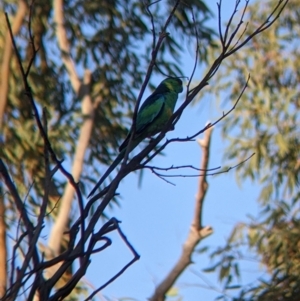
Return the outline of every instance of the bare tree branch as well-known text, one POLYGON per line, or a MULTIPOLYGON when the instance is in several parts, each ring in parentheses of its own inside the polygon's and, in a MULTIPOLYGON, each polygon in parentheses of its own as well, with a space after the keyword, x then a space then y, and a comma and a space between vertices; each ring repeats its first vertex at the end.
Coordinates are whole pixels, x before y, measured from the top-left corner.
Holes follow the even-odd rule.
MULTIPOLYGON (((176 1, 173 8, 168 17, 160 33, 159 38, 155 46, 155 41, 156 37, 154 33, 153 34, 153 48, 154 48, 151 55, 151 60, 148 66, 148 67, 145 78, 140 90, 136 103, 133 116, 133 121, 131 129, 132 132, 129 140, 128 143, 122 164, 122 168, 124 167, 127 161, 129 153, 131 143, 135 133, 136 123, 136 119, 141 100, 148 83, 154 67, 156 63, 156 60, 158 53, 165 38, 168 34, 166 31, 173 17, 180 2, 180 0, 176 0, 176 1)), ((148 11, 149 13, 149 8, 148 11)))
MULTIPOLYGON (((34 223, 30 220, 23 201, 22 202, 3 162, 0 159, 0 174, 9 190, 15 203, 21 218, 20 227, 22 233, 16 238, 16 247, 13 251, 14 257, 19 250, 24 257, 20 268, 14 262, 10 265, 13 269, 10 276, 11 287, 7 290, 5 298, 14 300, 19 294, 22 288, 29 291, 27 298, 37 297, 41 300, 63 300, 73 289, 86 272, 91 260, 91 255, 102 251, 110 246, 112 242, 108 234, 116 230, 133 255, 133 259, 122 268, 119 272, 91 294, 90 298, 117 278, 132 264, 140 257, 120 229, 119 222, 115 219, 111 219, 95 232, 101 216, 109 203, 117 194, 117 189, 121 180, 131 172, 142 167, 147 168, 146 164, 171 142, 182 142, 191 141, 198 135, 205 132, 204 138, 200 143, 203 153, 203 157, 200 169, 204 171, 199 180, 199 188, 195 206, 195 213, 188 238, 185 242, 181 256, 174 267, 157 289, 151 300, 164 300, 166 292, 170 289, 181 274, 191 262, 191 257, 195 247, 201 240, 212 233, 212 227, 202 225, 203 204, 208 185, 206 179, 208 174, 209 146, 212 125, 218 123, 229 114, 239 102, 247 83, 233 108, 222 116, 215 122, 208 125, 191 136, 183 139, 178 138, 168 140, 155 150, 155 148, 165 135, 178 121, 186 108, 214 75, 224 59, 238 50, 256 35, 270 26, 269 24, 275 21, 288 1, 280 1, 267 19, 251 33, 249 38, 242 40, 244 32, 239 37, 237 28, 231 32, 230 26, 238 6, 239 0, 226 29, 224 36, 220 28, 220 37, 223 48, 213 64, 194 89, 190 89, 191 79, 188 83, 185 101, 173 115, 163 131, 141 152, 128 162, 129 147, 122 163, 121 168, 111 183, 99 193, 84 204, 78 183, 82 168, 84 155, 87 148, 93 123, 93 113, 96 105, 92 103, 90 94, 91 74, 86 70, 83 82, 79 79, 73 62, 64 24, 63 0, 54 0, 54 15, 59 46, 62 52, 63 62, 69 75, 75 93, 82 99, 82 111, 84 119, 76 152, 73 166, 72 175, 65 169, 53 150, 47 134, 47 119, 41 120, 28 80, 28 75, 37 52, 29 25, 29 37, 32 44, 33 56, 26 71, 23 66, 20 53, 17 48, 10 23, 6 14, 7 24, 22 76, 25 93, 31 105, 39 131, 44 143, 45 177, 45 191, 38 216, 34 216, 34 223), (48 185, 56 170, 60 170, 69 182, 66 188, 60 211, 63 217, 60 221, 59 229, 56 233, 69 235, 66 250, 61 253, 60 246, 61 236, 55 235, 49 241, 50 248, 45 249, 50 252, 49 258, 47 252, 38 254, 37 244, 41 235, 48 201, 48 185), (70 208, 75 190, 80 211, 80 217, 71 226, 69 230, 65 231, 70 212, 62 207, 70 208), (73 264, 76 259, 79 264, 68 280, 59 289, 55 286, 73 264), (45 269, 53 269, 47 281, 43 277, 45 269), (89 216, 92 205, 101 198, 92 216, 89 216), (54 169, 50 171, 50 158, 55 165, 54 169)), ((181 0, 177 0, 165 22, 160 34, 156 37, 154 29, 154 21, 149 8, 153 31, 153 46, 150 61, 143 84, 138 97, 134 112, 132 131, 134 135, 137 111, 146 86, 155 67, 157 57, 167 33, 167 29, 181 0)), ((192 72, 192 78, 195 73, 198 56, 196 53, 195 62, 192 72)), ((163 178, 157 171, 161 169, 156 168, 155 172, 163 178)), ((243 23, 243 13, 239 24, 243 23)), ((169 169, 184 168, 176 166, 169 169)), ((199 49, 197 37, 197 54, 199 49)))
MULTIPOLYGON (((72 174, 76 182, 79 181, 80 175, 81 175, 84 162, 84 156, 88 147, 93 125, 94 124, 93 120, 94 110, 90 94, 91 73, 86 69, 84 80, 84 85, 82 89, 84 97, 82 103, 82 113, 85 118, 82 125, 80 130, 80 134, 75 152, 72 169, 72 174)), ((73 200, 74 193, 74 189, 72 184, 68 182, 66 187, 61 201, 57 218, 55 223, 52 228, 49 239, 48 244, 49 247, 54 254, 58 255, 60 251, 61 241, 64 231, 66 231, 66 226, 69 219, 69 214, 73 200)), ((80 215, 83 216, 83 204, 82 200, 78 199, 79 201, 80 215)))
MULTIPOLYGON (((195 206, 194 217, 191 224, 189 233, 187 238, 184 243, 181 255, 171 270, 163 280, 156 288, 154 293, 149 300, 152 301, 161 301, 165 300, 166 295, 173 285, 178 278, 183 272, 192 262, 191 258, 194 251, 199 242, 213 232, 212 228, 210 226, 204 227, 202 226, 202 222, 203 204, 208 187, 208 185, 205 172, 203 176, 199 178, 199 183, 198 192, 196 197, 195 206)), ((209 128, 205 133, 204 139, 198 141, 202 149, 201 170, 207 170, 209 159, 210 144, 212 128, 209 128)))
POLYGON ((114 225, 115 226, 124 242, 127 246, 133 255, 135 257, 128 263, 115 275, 104 284, 93 292, 85 301, 91 300, 93 296, 94 296, 103 289, 111 283, 116 279, 123 273, 124 273, 126 269, 132 265, 135 261, 139 260, 140 256, 139 255, 134 248, 130 243, 127 238, 122 231, 118 225, 119 222, 115 219, 111 219, 111 221, 114 225))
POLYGON ((5 211, 5 206, 4 197, 0 197, 0 255, 1 253, 0 260, 0 298, 4 296, 6 290, 7 278, 7 257, 6 236, 6 232, 5 211))
POLYGON ((12 286, 12 295, 13 301, 16 296, 21 286, 22 280, 30 260, 33 260, 34 264, 37 265, 39 264, 39 259, 36 245, 34 243, 36 238, 34 234, 35 229, 28 216, 24 205, 17 191, 17 190, 10 177, 6 167, 2 160, 0 158, 0 174, 9 190, 10 191, 20 215, 26 229, 26 233, 28 234, 28 241, 30 242, 28 251, 24 259, 22 267, 19 270, 14 286, 12 286))
POLYGON ((199 170, 201 169, 198 169, 193 166, 179 166, 167 168, 161 168, 153 166, 145 166, 141 165, 141 168, 147 168, 151 170, 155 175, 163 179, 163 180, 167 180, 164 178, 184 177, 182 178, 195 177, 203 177, 205 174, 206 178, 208 176, 213 176, 225 173, 227 173, 231 170, 236 168, 243 164, 252 158, 255 154, 256 153, 252 153, 251 155, 234 166, 225 168, 225 169, 215 172, 208 172, 214 170, 219 169, 222 167, 218 167, 205 170, 201 170, 201 171, 205 172, 202 174, 198 174, 200 173, 190 175, 182 174, 171 174, 173 175, 163 174, 156 171, 159 170, 167 170, 167 171, 176 169, 189 168, 195 170, 199 170))

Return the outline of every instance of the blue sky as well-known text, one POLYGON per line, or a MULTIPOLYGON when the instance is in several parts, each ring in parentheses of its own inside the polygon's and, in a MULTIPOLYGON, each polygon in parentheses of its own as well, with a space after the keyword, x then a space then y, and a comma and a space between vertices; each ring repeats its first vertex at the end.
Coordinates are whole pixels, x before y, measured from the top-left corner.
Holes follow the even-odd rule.
MULTIPOLYGON (((137 176, 131 175, 123 181, 118 191, 122 195, 121 208, 113 210, 113 216, 122 221, 121 227, 142 258, 132 266, 117 280, 102 292, 109 297, 133 297, 140 300, 144 300, 152 294, 155 285, 167 274, 179 256, 182 245, 187 235, 193 215, 194 203, 198 182, 198 178, 180 178, 173 180, 176 186, 169 185, 147 171, 143 179, 142 188, 137 188, 138 181, 137 176)), ((213 227, 214 233, 200 243, 200 246, 208 245, 214 247, 224 244, 234 225, 238 222, 244 220, 247 214, 256 215, 257 211, 256 200, 258 189, 249 183, 245 184, 242 190, 237 186, 233 170, 229 173, 209 178, 209 190, 205 201, 203 219, 204 225, 209 225, 213 227)), ((99 269, 112 272, 116 272, 131 258, 129 253, 120 241, 117 235, 113 235, 113 246, 100 256, 95 255, 86 278, 96 286, 104 282, 107 274, 100 273, 99 269)), ((189 267, 177 284, 182 295, 188 300, 198 300, 199 294, 206 300, 213 300, 216 295, 216 292, 196 287, 187 287, 186 284, 205 284, 193 274, 193 270, 200 271, 208 266, 210 262, 206 254, 194 256, 195 265, 189 267)), ((168 149, 166 158, 160 157, 154 160, 153 164, 159 166, 168 166, 174 163, 199 165, 201 152, 198 143, 175 144, 168 149)), ((217 129, 213 132, 210 167, 222 165, 222 150, 224 146, 217 129)), ((201 120, 203 114, 197 114, 197 110, 189 110, 185 115, 176 130, 178 135, 189 129, 191 121, 201 120)), ((216 276, 206 275, 214 284, 216 276)))
MULTIPOLYGON (((126 297, 144 301, 151 296, 155 287, 169 271, 178 259, 182 245, 187 236, 193 215, 194 204, 197 191, 198 178, 174 178, 170 179, 177 186, 169 185, 146 170, 143 176, 142 186, 138 188, 138 176, 134 174, 129 175, 121 184, 118 190, 122 198, 120 202, 121 206, 110 211, 110 215, 122 221, 121 225, 122 229, 139 254, 141 258, 122 275, 98 295, 101 301, 101 295, 106 296, 113 300, 126 297)), ((208 178, 209 188, 204 206, 203 219, 204 226, 209 225, 214 229, 214 233, 200 243, 198 247, 207 246, 216 247, 224 244, 232 229, 235 224, 246 219, 247 214, 257 216, 258 210, 256 200, 260 188, 249 182, 245 182, 241 188, 236 183, 235 174, 233 169, 231 172, 208 178)), ((113 242, 112 246, 100 254, 95 255, 84 280, 95 288, 99 287, 125 265, 132 257, 116 233, 110 235, 113 242)), ((214 300, 220 293, 210 289, 202 288, 208 284, 195 275, 195 271, 199 273, 211 263, 207 254, 193 256, 194 263, 189 267, 175 285, 179 290, 179 295, 183 296, 184 300, 214 300)), ((216 108, 217 100, 204 97, 201 102, 187 109, 176 127, 175 131, 169 133, 167 137, 185 137, 200 129, 209 121, 213 121, 221 115, 224 108, 216 108)), ((201 150, 196 141, 187 143, 174 143, 167 148, 164 157, 160 156, 156 157, 151 164, 163 167, 174 164, 178 165, 191 164, 198 167, 201 159, 201 150)), ((221 123, 213 130, 209 167, 224 166, 223 152, 226 145, 220 134, 221 123)), ((242 282, 246 282, 259 276, 255 263, 243 265, 246 272, 242 282)), ((185 65, 186 74, 190 74, 193 66, 193 59, 190 52, 186 52, 185 65)), ((227 20, 234 1, 226 1, 226 6, 223 10, 223 20, 227 20)), ((215 274, 203 274, 214 286, 220 287, 215 274)), ((209 2, 210 9, 217 15, 216 2, 209 2)), ((181 105, 183 93, 177 105, 181 105)), ((210 24, 217 26, 217 20, 210 24)), ((196 78, 200 78, 201 74, 197 72, 196 78)))

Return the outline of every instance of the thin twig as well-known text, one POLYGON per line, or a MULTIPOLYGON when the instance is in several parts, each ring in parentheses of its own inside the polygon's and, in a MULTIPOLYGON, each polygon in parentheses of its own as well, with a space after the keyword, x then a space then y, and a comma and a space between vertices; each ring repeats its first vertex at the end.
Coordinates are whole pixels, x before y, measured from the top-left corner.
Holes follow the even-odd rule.
POLYGON ((197 29, 195 17, 192 6, 191 5, 192 21, 193 19, 194 28, 195 32, 196 44, 195 58, 193 67, 191 75, 187 85, 187 96, 189 93, 189 88, 192 80, 196 71, 197 63, 198 65, 199 52, 199 48, 200 48, 199 44, 199 40, 198 29, 197 29))
POLYGON ((136 130, 136 119, 141 100, 147 85, 149 81, 155 65, 158 52, 164 40, 167 35, 166 31, 175 13, 180 2, 180 0, 176 0, 174 6, 165 23, 159 36, 159 38, 157 43, 154 49, 154 51, 152 51, 151 60, 148 67, 145 78, 140 91, 137 99, 136 104, 133 115, 133 120, 131 130, 131 134, 125 153, 123 161, 121 166, 121 170, 125 165, 128 159, 128 157, 130 150, 130 146, 136 130))
POLYGON ((221 10, 222 4, 222 0, 220 0, 218 4, 217 2, 218 12, 218 23, 219 37, 224 51, 224 39, 221 26, 222 22, 221 10))
POLYGON ((143 166, 143 168, 147 168, 151 170, 153 173, 161 178, 164 178, 169 177, 167 178, 181 177, 185 178, 192 177, 194 177, 213 176, 225 173, 227 173, 231 170, 236 168, 243 164, 247 161, 251 159, 255 154, 256 153, 252 153, 251 155, 237 164, 231 167, 229 167, 224 170, 212 173, 207 173, 205 170, 203 174, 187 175, 179 174, 171 175, 159 173, 155 170, 157 169, 156 167, 150 168, 147 166, 143 166))
POLYGON ((134 257, 130 262, 129 262, 117 273, 105 283, 97 289, 84 300, 86 301, 91 300, 98 292, 102 290, 116 279, 122 274, 126 271, 126 269, 130 267, 135 261, 139 260, 140 256, 139 255, 129 241, 122 231, 118 224, 119 222, 115 219, 114 218, 110 220, 115 226, 117 229, 119 234, 123 240, 124 242, 130 250, 134 257))
MULTIPOLYGON (((186 138, 175 138, 167 140, 163 145, 159 147, 156 151, 145 160, 142 165, 135 169, 140 169, 141 167, 146 165, 149 162, 158 154, 169 144, 175 142, 186 142, 190 141, 199 135, 203 133, 208 129, 216 125, 217 124, 227 116, 235 109, 239 102, 244 92, 248 85, 250 78, 250 74, 249 74, 246 82, 236 101, 229 111, 225 113, 214 122, 212 123, 207 124, 204 128, 200 130, 191 136, 189 136, 186 138)), ((159 141, 162 139, 159 139, 161 134, 155 139, 153 139, 154 141, 159 140, 159 141)), ((159 144, 157 142, 155 145, 159 144)))
MULTIPOLYGON (((56 163, 62 173, 68 180, 74 189, 78 199, 80 209, 83 203, 82 196, 80 190, 71 173, 68 172, 62 165, 62 161, 57 158, 55 153, 53 149, 40 119, 38 110, 33 98, 32 92, 27 80, 27 77, 23 67, 19 51, 18 51, 13 34, 12 33, 11 26, 9 22, 8 15, 9 14, 5 13, 6 19, 10 34, 13 46, 17 57, 18 63, 22 77, 25 90, 25 94, 29 99, 33 109, 36 122, 42 137, 45 143, 53 161, 56 163)), ((34 56, 37 54, 35 53, 32 55, 34 56)))

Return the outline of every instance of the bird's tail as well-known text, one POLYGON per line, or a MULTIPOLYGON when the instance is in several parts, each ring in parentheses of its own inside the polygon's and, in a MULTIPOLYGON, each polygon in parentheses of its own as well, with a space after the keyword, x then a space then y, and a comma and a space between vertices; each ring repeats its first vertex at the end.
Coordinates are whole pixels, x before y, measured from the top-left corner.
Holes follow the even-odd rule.
POLYGON ((90 198, 100 186, 109 175, 116 167, 122 160, 124 157, 126 149, 123 149, 118 155, 116 158, 103 175, 97 183, 93 189, 88 196, 88 198, 90 198))
POLYGON ((132 134, 129 133, 123 142, 120 146, 119 148, 119 152, 121 152, 125 149, 128 144, 128 142, 130 138, 130 135, 132 134))
MULTIPOLYGON (((97 183, 88 196, 88 198, 90 198, 100 186, 104 181, 117 166, 123 159, 125 155, 126 151, 126 148, 123 148, 122 151, 121 151, 113 162, 97 183)), ((140 139, 136 139, 131 142, 130 149, 130 153, 141 141, 140 139)))

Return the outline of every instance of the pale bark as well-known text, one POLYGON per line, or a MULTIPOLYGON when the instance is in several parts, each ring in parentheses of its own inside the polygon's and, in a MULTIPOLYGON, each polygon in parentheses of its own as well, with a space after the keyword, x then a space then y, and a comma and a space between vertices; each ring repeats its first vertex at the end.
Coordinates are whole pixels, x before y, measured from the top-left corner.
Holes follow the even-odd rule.
MULTIPOLYGON (((10 69, 10 64, 13 48, 12 49, 11 39, 8 30, 5 36, 1 66, 1 70, 0 87, 0 129, 2 128, 3 120, 7 101, 8 91, 8 85, 10 69)), ((0 198, 0 298, 4 295, 6 291, 7 275, 7 258, 6 235, 5 210, 4 196, 3 198, 3 194, 0 198)), ((17 12, 12 23, 12 31, 14 35, 18 33, 21 27, 27 10, 27 4, 23 1, 19 1, 19 4, 17 12)))
MULTIPOLYGON (((91 134, 93 125, 94 109, 90 94, 91 72, 88 70, 85 71, 84 79, 82 84, 77 74, 74 62, 70 54, 70 48, 64 25, 63 0, 54 0, 54 18, 56 25, 56 34, 59 47, 62 53, 62 58, 64 65, 66 68, 73 88, 79 97, 82 97, 82 113, 84 117, 74 157, 72 169, 72 174, 75 181, 79 181, 84 162, 84 156, 87 149, 91 134)), ((59 210, 57 218, 51 230, 50 237, 49 236, 48 246, 52 255, 55 256, 59 254, 64 232, 66 229, 69 219, 70 210, 74 196, 74 189, 70 183, 67 183, 63 196, 60 202, 59 210)))
POLYGON ((3 195, 1 196, 0 197, 0 298, 5 295, 6 290, 6 286, 7 268, 7 257, 6 238, 6 234, 5 213, 5 207, 3 195))
MULTIPOLYGON (((182 252, 179 258, 172 269, 156 288, 153 295, 149 300, 152 301, 165 301, 167 292, 171 289, 175 282, 178 278, 192 262, 191 258, 194 251, 199 242, 206 237, 210 235, 213 231, 210 226, 202 227, 202 218, 203 204, 208 187, 208 184, 206 178, 206 172, 203 172, 204 175, 199 177, 199 181, 198 192, 196 196, 195 206, 194 217, 191 224, 189 233, 187 238, 183 245, 182 252)), ((210 143, 212 127, 206 130, 205 135, 203 140, 197 140, 202 149, 202 157, 200 169, 205 170, 208 168, 209 154, 210 143)))
MULTIPOLYGON (((0 78, 0 130, 2 126, 7 100, 8 92, 8 87, 10 68, 10 63, 13 49, 10 36, 8 30, 5 37, 3 53, 1 65, 0 78)), ((26 3, 22 0, 20 0, 17 12, 12 22, 12 32, 15 36, 19 31, 22 25, 27 9, 26 3)))
MULTIPOLYGON (((82 170, 84 162, 84 156, 87 149, 91 134, 93 125, 93 106, 91 98, 89 92, 89 87, 91 79, 91 73, 88 71, 86 71, 84 80, 84 84, 83 89, 86 89, 86 92, 82 102, 82 114, 87 117, 84 120, 80 131, 80 135, 78 140, 73 163, 72 170, 72 174, 75 181, 79 180, 82 170)), ((71 207, 74 196, 74 189, 70 183, 67 183, 64 194, 60 202, 59 212, 56 220, 54 225, 53 225, 48 243, 49 248, 54 255, 59 255, 61 241, 68 222, 71 207)))
POLYGON ((58 42, 59 47, 61 51, 63 63, 67 70, 74 91, 78 94, 81 86, 81 83, 76 71, 74 62, 70 54, 70 48, 69 43, 64 25, 63 0, 54 0, 53 3, 54 14, 54 18, 56 29, 56 35, 58 42))

